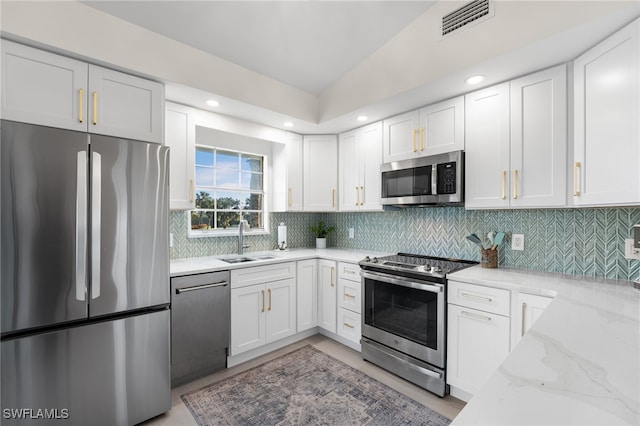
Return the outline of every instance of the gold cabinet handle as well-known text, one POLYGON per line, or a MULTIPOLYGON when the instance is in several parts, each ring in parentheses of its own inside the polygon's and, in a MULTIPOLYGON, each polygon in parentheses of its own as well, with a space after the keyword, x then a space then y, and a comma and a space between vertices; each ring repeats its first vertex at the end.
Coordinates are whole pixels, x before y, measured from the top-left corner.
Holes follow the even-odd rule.
POLYGON ((525 323, 526 307, 526 303, 523 302, 522 305, 522 316, 521 333, 521 337, 524 336, 525 332, 525 323))
POLYGON ((358 206, 360 201, 359 200, 359 195, 358 186, 355 186, 355 206, 358 206))
POLYGON ((194 187, 194 183, 193 179, 190 179, 189 184, 190 198, 190 203, 194 203, 194 191, 195 193, 194 187))
POLYGON ((506 183, 507 171, 505 170, 502 171, 501 188, 501 199, 506 199, 506 183))
POLYGON ((335 197, 336 191, 334 188, 332 191, 332 207, 335 207, 335 197))
POLYGON ((97 104, 98 106, 97 99, 97 92, 93 92, 92 96, 93 98, 93 124, 96 125, 97 123, 97 104))
POLYGON ((268 311, 271 311, 272 309, 272 289, 270 288, 268 288, 268 294, 269 302, 268 311))
POLYGON ((352 294, 346 293, 344 293, 344 296, 348 298, 353 298, 354 300, 356 296, 352 294))
POLYGON ((362 186, 360 186, 360 190, 362 194, 362 196, 360 200, 360 206, 363 206, 364 204, 364 187, 362 186))
POLYGON ((331 267, 330 272, 331 272, 330 283, 331 287, 334 287, 334 272, 335 268, 333 267, 331 267))
POLYGON ((288 206, 291 207, 292 205, 292 189, 290 186, 288 189, 288 206))
POLYGON ((413 129, 412 134, 412 142, 413 152, 416 153, 417 153, 416 137, 417 131, 416 129, 413 129))
POLYGON ((513 195, 513 199, 517 199, 518 197, 518 189, 517 185, 518 171, 517 169, 514 169, 513 174, 513 191, 514 191, 513 195))
POLYGON ((262 301, 262 303, 261 312, 265 312, 265 292, 263 288, 261 291, 262 301))
POLYGON ((573 183, 574 191, 573 195, 576 196, 580 196, 579 179, 579 170, 581 166, 581 162, 575 162, 574 164, 573 183))
POLYGON ((424 141, 425 129, 424 128, 420 128, 420 151, 424 151, 425 147, 424 145, 424 141))
POLYGON ((354 325, 353 325, 349 323, 344 322, 343 325, 349 328, 354 329, 354 325))
POLYGON ((79 92, 78 97, 78 118, 80 123, 84 122, 83 121, 83 90, 81 87, 78 92, 79 92))

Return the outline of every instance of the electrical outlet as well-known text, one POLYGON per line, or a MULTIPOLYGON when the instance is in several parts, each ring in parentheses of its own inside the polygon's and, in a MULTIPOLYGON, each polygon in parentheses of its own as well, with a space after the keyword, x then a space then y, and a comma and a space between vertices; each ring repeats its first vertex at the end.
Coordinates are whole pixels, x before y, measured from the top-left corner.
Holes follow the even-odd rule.
POLYGON ((354 228, 349 228, 349 238, 351 239, 355 238, 355 235, 354 228))
POLYGON ((640 249, 635 248, 634 245, 634 239, 625 239, 625 258, 628 259, 640 259, 640 249))
POLYGON ((524 249, 524 234, 513 234, 512 237, 512 250, 521 251, 525 250, 524 249))
POLYGON ((173 233, 170 233, 169 236, 169 246, 170 248, 173 247, 173 233))

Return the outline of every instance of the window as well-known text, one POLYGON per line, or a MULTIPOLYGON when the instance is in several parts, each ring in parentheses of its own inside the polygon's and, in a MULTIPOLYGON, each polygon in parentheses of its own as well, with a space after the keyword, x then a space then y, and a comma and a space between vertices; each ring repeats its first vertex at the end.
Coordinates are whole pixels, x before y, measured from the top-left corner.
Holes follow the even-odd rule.
POLYGON ((190 227, 192 235, 199 234, 203 235, 221 233, 225 230, 237 229, 241 219, 247 220, 252 229, 265 229, 264 195, 264 157, 255 155, 204 146, 196 146, 195 163, 195 209, 190 212, 190 227))

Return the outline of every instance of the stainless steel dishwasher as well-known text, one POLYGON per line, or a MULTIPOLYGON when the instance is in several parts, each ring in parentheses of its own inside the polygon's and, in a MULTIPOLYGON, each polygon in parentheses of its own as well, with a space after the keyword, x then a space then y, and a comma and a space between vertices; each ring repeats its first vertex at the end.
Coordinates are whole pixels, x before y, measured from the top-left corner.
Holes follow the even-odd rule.
POLYGON ((228 271, 175 277, 171 279, 171 368, 172 386, 176 386, 206 375, 226 367, 226 361, 230 339, 230 275, 228 271))

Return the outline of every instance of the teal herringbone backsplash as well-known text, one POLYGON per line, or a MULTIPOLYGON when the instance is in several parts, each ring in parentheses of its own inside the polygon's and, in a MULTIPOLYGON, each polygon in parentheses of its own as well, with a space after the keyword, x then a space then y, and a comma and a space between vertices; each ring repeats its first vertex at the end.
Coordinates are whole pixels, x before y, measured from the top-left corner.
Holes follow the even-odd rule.
MULTIPOLYGON (((268 250, 276 247, 277 223, 283 221, 288 225, 289 247, 312 247, 315 239, 308 229, 309 224, 319 219, 337 227, 337 232, 329 236, 328 246, 380 252, 401 252, 479 260, 479 249, 464 238, 471 233, 484 234, 491 230, 525 234, 525 251, 511 251, 509 237, 499 250, 499 266, 628 280, 640 278, 640 260, 625 260, 624 255, 624 238, 630 238, 632 225, 640 223, 640 208, 528 210, 468 210, 458 207, 440 207, 386 212, 354 213, 271 213, 272 235, 248 237, 251 251, 268 250), (355 228, 355 239, 348 239, 348 228, 355 228)), ((187 239, 186 213, 172 211, 170 226, 174 236, 174 246, 171 251, 171 258, 194 257, 233 253, 236 249, 237 237, 187 239)))

